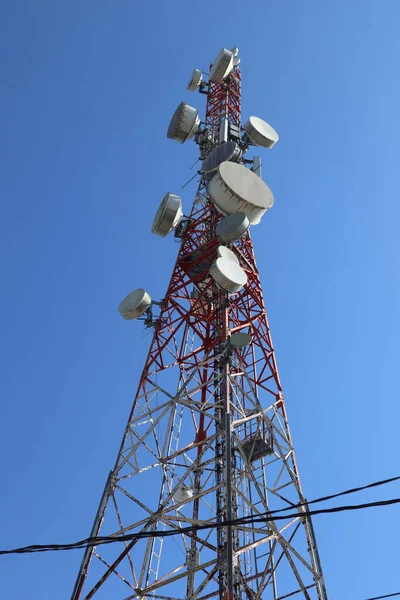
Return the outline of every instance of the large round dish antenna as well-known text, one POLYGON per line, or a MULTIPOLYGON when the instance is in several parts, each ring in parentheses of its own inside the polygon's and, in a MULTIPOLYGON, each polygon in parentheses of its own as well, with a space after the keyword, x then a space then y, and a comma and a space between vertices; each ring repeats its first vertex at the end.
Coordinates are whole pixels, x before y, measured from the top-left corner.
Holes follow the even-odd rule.
POLYGON ((119 304, 118 310, 122 317, 127 320, 132 320, 141 316, 148 309, 151 304, 151 296, 142 288, 140 288, 135 290, 125 297, 123 301, 119 304))
POLYGON ((182 102, 177 108, 170 122, 167 132, 167 137, 182 143, 191 138, 197 131, 200 124, 200 120, 198 116, 198 111, 184 102, 182 102))
POLYGON ((265 121, 257 117, 251 116, 245 124, 244 129, 250 139, 255 145, 264 147, 268 148, 272 148, 279 139, 277 132, 265 121))
POLYGON ((232 334, 229 339, 232 346, 238 348, 242 348, 247 346, 251 343, 252 339, 251 335, 245 332, 238 332, 233 334, 232 334))
POLYGON ((164 237, 170 233, 175 228, 179 225, 183 215, 181 198, 175 194, 167 193, 164 197, 160 204, 153 221, 151 231, 155 234, 164 237))
POLYGON ((218 286, 227 291, 233 293, 240 291, 247 282, 247 278, 246 274, 242 268, 231 260, 223 257, 216 259, 210 268, 210 273, 218 286))
POLYGON ((242 152, 239 146, 233 141, 229 141, 221 144, 215 147, 207 156, 203 161, 201 169, 203 173, 210 173, 217 170, 220 164, 225 161, 231 161, 235 162, 239 161, 242 155, 242 152))
POLYGON ((239 260, 235 253, 231 250, 225 246, 219 246, 217 249, 217 254, 218 258, 225 258, 234 262, 234 263, 239 265, 239 260))
POLYGON ((219 53, 213 63, 209 76, 209 80, 215 83, 219 83, 229 75, 233 68, 233 53, 229 50, 223 48, 219 53))
POLYGON ((218 211, 224 215, 228 215, 238 212, 244 212, 249 220, 250 224, 258 224, 266 211, 273 206, 274 198, 270 189, 266 183, 257 175, 242 165, 230 162, 222 162, 217 171, 208 184, 207 190, 218 211))
POLYGON ((249 227, 250 223, 248 218, 245 213, 241 212, 237 212, 225 217, 218 223, 216 227, 216 231, 218 235, 222 240, 226 242, 230 242, 235 241, 239 239, 245 234, 249 227))
POLYGON ((194 69, 194 70, 187 86, 187 90, 194 92, 200 85, 202 81, 202 74, 200 70, 198 69, 194 69))

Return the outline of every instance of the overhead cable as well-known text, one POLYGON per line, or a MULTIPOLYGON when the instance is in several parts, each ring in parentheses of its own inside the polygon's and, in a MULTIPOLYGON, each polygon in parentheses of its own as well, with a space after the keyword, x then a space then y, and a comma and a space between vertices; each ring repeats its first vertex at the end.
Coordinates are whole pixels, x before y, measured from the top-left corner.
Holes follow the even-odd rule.
POLYGON ((365 600, 381 600, 398 596, 400 596, 400 592, 396 592, 398 593, 394 593, 377 597, 369 598, 365 600))
POLYGON ((393 498, 395 499, 384 500, 356 505, 341 506, 311 511, 304 510, 286 515, 275 515, 273 511, 260 514, 258 517, 235 519, 218 523, 202 524, 181 528, 162 531, 143 531, 136 533, 117 536, 108 536, 92 537, 68 544, 33 545, 7 550, 0 550, 0 555, 9 554, 17 554, 69 550, 91 547, 106 544, 158 537, 169 537, 178 535, 195 533, 201 530, 209 530, 229 526, 236 526, 260 523, 266 523, 279 520, 334 513, 347 511, 351 511, 374 507, 394 505, 400 503, 400 498, 393 498))

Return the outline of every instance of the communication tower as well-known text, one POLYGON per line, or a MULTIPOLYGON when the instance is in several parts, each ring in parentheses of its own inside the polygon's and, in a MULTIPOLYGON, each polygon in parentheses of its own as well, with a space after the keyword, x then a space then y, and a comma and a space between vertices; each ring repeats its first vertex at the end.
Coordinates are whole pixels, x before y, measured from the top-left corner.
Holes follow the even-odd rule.
POLYGON ((199 186, 190 212, 185 216, 179 195, 166 193, 155 215, 151 232, 163 238, 173 231, 181 245, 165 297, 155 302, 143 288, 133 291, 120 304, 119 311, 125 319, 141 319, 154 333, 116 461, 109 474, 90 536, 134 536, 112 544, 98 545, 85 551, 71 599, 135 600, 239 600, 281 600, 292 597, 327 600, 326 591, 313 527, 301 486, 250 233, 251 226, 258 226, 275 199, 261 176, 261 158, 248 156, 255 147, 270 148, 279 140, 276 131, 262 119, 252 116, 241 126, 241 73, 237 48, 221 50, 211 66, 207 82, 196 68, 188 84, 188 91, 199 91, 207 100, 204 121, 200 120, 197 109, 182 101, 173 115, 166 135, 182 144, 192 138, 199 147, 201 164, 199 186))

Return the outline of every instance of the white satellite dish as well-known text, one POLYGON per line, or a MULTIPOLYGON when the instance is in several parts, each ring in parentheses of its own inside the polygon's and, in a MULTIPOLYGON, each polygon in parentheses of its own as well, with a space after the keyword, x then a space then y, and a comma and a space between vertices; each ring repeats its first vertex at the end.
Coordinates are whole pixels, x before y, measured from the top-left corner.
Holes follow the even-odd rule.
POLYGON ((210 268, 210 273, 218 286, 227 291, 233 293, 240 291, 247 281, 247 276, 243 269, 233 261, 223 257, 216 259, 210 268))
POLYGON ((198 69, 194 69, 190 80, 187 86, 187 90, 194 92, 200 85, 202 81, 202 74, 200 70, 198 69))
POLYGON ((177 108, 170 122, 167 133, 167 137, 182 143, 191 138, 197 131, 200 124, 200 120, 198 116, 198 111, 184 102, 182 102, 177 108))
POLYGON ((238 348, 242 348, 247 346, 251 343, 252 339, 251 335, 245 332, 238 332, 233 334, 232 334, 229 339, 232 346, 238 348))
POLYGON ((153 221, 151 231, 155 234, 163 238, 179 225, 183 215, 181 198, 175 194, 167 193, 164 197, 160 204, 153 221))
POLYGON ((237 162, 242 157, 242 152, 239 146, 233 141, 229 141, 221 144, 215 147, 206 157, 203 161, 201 169, 203 173, 210 173, 217 170, 218 166, 225 161, 230 161, 237 162))
POLYGON ((215 83, 219 83, 229 75, 233 68, 233 55, 231 51, 223 48, 219 53, 213 63, 209 76, 209 80, 215 83))
POLYGON ((239 52, 239 48, 238 47, 234 47, 229 51, 231 51, 234 58, 236 58, 238 56, 239 52))
POLYGON ((234 68, 238 67, 241 61, 240 58, 236 57, 234 57, 233 62, 233 68, 234 68))
POLYGON ((230 242, 235 241, 239 239, 245 234, 248 229, 250 225, 249 220, 245 213, 241 212, 237 212, 225 217, 218 223, 216 227, 216 231, 218 235, 222 240, 226 242, 230 242))
POLYGON ((125 297, 123 301, 119 304, 118 310, 122 317, 127 320, 131 320, 140 317, 147 309, 151 304, 151 296, 142 288, 140 288, 135 290, 125 297))
POLYGON ((268 148, 272 148, 279 139, 277 132, 265 121, 257 117, 251 116, 245 124, 244 129, 250 139, 254 144, 258 146, 262 146, 268 148))
POLYGON ((239 260, 235 253, 231 250, 225 246, 219 246, 217 249, 217 254, 218 258, 225 258, 234 262, 234 263, 239 265, 239 260))
POLYGON ((224 215, 228 215, 238 212, 244 212, 249 220, 250 224, 258 224, 266 211, 273 206, 274 200, 273 194, 267 184, 256 174, 242 165, 231 162, 222 162, 217 171, 208 184, 207 190, 218 211, 224 215))
POLYGON ((185 486, 181 485, 183 486, 179 487, 173 496, 174 500, 178 503, 188 501, 193 497, 193 493, 190 489, 185 486))

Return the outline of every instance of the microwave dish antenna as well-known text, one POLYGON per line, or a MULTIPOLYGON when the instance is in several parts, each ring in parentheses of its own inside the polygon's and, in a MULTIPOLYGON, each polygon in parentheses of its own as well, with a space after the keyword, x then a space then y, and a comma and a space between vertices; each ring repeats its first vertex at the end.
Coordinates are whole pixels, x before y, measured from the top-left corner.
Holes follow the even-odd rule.
POLYGON ((272 148, 279 139, 279 136, 275 130, 265 121, 257 117, 251 116, 244 125, 244 129, 246 133, 250 139, 255 145, 260 146, 267 148, 272 148))
POLYGON ((187 89, 192 92, 197 91, 195 90, 199 88, 202 81, 202 72, 198 69, 194 69, 190 80, 187 86, 187 89))
POLYGON ((245 332, 238 332, 233 334, 232 334, 229 339, 231 346, 237 348, 242 348, 248 346, 252 341, 252 336, 249 334, 245 332))
POLYGON ((224 257, 219 257, 212 265, 210 271, 211 275, 218 286, 226 291, 233 293, 239 292, 247 282, 247 275, 241 267, 231 260, 224 257))
POLYGON ((217 249, 217 254, 218 258, 225 258, 232 261, 238 265, 239 265, 239 260, 235 253, 231 250, 225 246, 219 246, 217 249))
POLYGON ((193 496, 193 493, 191 489, 185 486, 180 486, 176 491, 173 496, 174 500, 178 503, 182 503, 185 502, 190 501, 193 496))
POLYGON ((170 122, 167 132, 167 136, 169 139, 173 139, 183 144, 188 139, 192 138, 199 128, 200 122, 197 109, 184 102, 182 102, 177 108, 170 122))
POLYGON ((152 224, 151 232, 161 237, 165 237, 167 235, 180 224, 183 216, 181 197, 171 193, 167 193, 162 200, 157 211, 152 224))
POLYGON ((209 76, 209 80, 215 83, 219 83, 225 79, 231 72, 233 68, 233 53, 223 47, 215 59, 212 65, 209 76))
POLYGON ((232 141, 228 141, 216 146, 206 157, 203 161, 201 169, 203 173, 210 173, 216 171, 221 163, 225 161, 230 161, 237 162, 241 159, 242 151, 236 142, 232 141))
POLYGON ((152 301, 150 295, 142 288, 140 288, 135 290, 129 294, 123 299, 118 308, 118 311, 124 319, 128 320, 132 320, 139 317, 145 313, 147 309, 151 306, 152 301))
POLYGON ((216 226, 216 232, 221 239, 223 241, 227 243, 239 240, 247 231, 249 229, 250 223, 248 218, 244 212, 237 212, 223 218, 216 226))
POLYGON ((223 162, 219 166, 217 171, 208 184, 207 191, 218 211, 224 215, 228 215, 239 212, 244 212, 249 220, 250 224, 258 224, 265 212, 273 206, 274 200, 272 192, 266 183, 256 174, 242 165, 231 162, 223 162))
POLYGON ((234 47, 230 49, 231 52, 234 58, 237 58, 239 53, 239 49, 238 47, 234 47))

